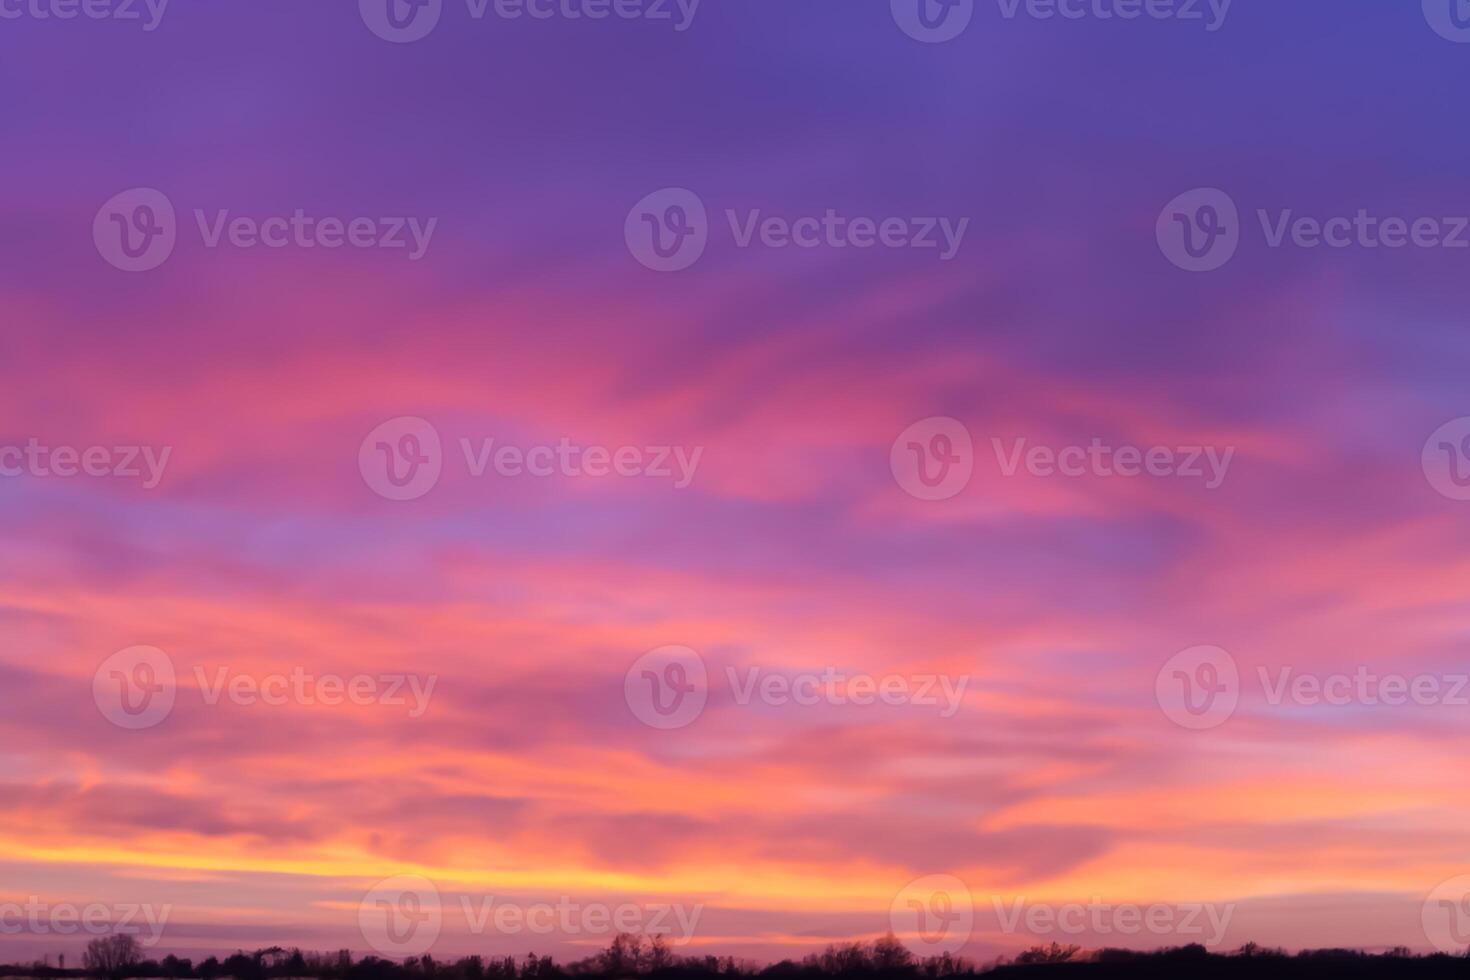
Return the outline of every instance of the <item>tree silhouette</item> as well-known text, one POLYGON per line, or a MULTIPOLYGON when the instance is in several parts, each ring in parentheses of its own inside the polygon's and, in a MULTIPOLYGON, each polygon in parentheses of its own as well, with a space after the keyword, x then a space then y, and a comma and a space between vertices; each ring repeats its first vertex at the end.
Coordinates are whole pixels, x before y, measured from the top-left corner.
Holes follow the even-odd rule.
POLYGON ((84 951, 83 964, 87 971, 112 980, 119 980, 127 971, 141 960, 141 950, 135 936, 119 933, 91 940, 84 951))

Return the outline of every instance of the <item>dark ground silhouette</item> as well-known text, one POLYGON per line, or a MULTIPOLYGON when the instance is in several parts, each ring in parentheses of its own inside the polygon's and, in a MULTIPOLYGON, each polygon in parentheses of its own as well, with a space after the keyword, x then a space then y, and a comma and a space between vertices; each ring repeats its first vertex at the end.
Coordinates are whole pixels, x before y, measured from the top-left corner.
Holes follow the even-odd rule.
POLYGON ((985 975, 988 980, 1225 980, 1266 977, 1299 980, 1326 978, 1470 978, 1470 955, 1414 954, 1403 948, 1375 954, 1343 949, 1312 950, 1291 954, 1250 944, 1229 953, 1213 953, 1198 945, 1143 952, 1109 948, 1089 950, 1052 943, 983 964, 952 956, 916 957, 891 936, 872 941, 829 946, 825 952, 763 966, 729 957, 675 955, 663 939, 619 935, 604 951, 582 960, 558 965, 550 956, 490 957, 472 956, 443 961, 426 955, 400 962, 373 956, 356 957, 347 950, 327 954, 275 947, 199 961, 169 955, 159 959, 88 959, 88 968, 64 970, 40 964, 0 965, 0 975, 63 978, 102 977, 108 980, 149 977, 176 980, 270 980, 308 977, 323 980, 538 980, 636 978, 651 980, 821 980, 832 977, 895 980, 985 975))

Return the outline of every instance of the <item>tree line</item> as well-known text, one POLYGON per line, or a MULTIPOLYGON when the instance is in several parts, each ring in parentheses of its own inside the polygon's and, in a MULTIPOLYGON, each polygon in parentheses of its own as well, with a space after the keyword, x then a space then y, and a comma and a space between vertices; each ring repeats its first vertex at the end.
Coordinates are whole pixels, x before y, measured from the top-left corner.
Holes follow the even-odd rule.
POLYGON ((1313 950, 1292 954, 1250 943, 1230 953, 1213 953, 1197 944, 1148 952, 1107 948, 1089 951, 1053 942, 983 964, 948 954, 918 958, 891 933, 872 941, 831 944, 822 952, 765 966, 727 956, 674 954, 665 937, 620 933, 604 949, 584 959, 561 964, 532 952, 521 958, 472 956, 440 960, 428 955, 397 961, 370 955, 357 959, 349 949, 326 953, 277 946, 195 961, 173 955, 147 960, 135 936, 118 934, 96 938, 87 945, 81 969, 61 969, 42 964, 0 966, 0 976, 67 978, 195 980, 281 980, 288 977, 327 980, 613 980, 650 977, 660 980, 822 980, 829 977, 928 980, 986 975, 988 980, 1175 980, 1183 974, 1198 980, 1234 980, 1263 978, 1388 980, 1408 975, 1429 980, 1470 980, 1470 955, 1415 955, 1402 946, 1379 954, 1345 949, 1313 950))

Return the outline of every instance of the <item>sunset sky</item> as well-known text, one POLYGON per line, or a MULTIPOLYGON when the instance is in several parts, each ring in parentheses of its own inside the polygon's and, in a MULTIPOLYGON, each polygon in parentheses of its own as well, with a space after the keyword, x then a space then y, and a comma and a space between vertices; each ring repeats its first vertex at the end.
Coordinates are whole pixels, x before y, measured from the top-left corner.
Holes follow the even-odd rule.
MULTIPOLYGON (((433 32, 407 44, 383 40, 352 0, 173 0, 157 23, 49 18, 0 0, 0 146, 0 447, 137 447, 142 476, 0 476, 0 902, 169 908, 154 954, 206 955, 275 944, 372 953, 359 910, 383 879, 422 875, 444 900, 437 956, 545 952, 573 960, 607 943, 607 931, 476 931, 465 908, 545 903, 699 907, 686 951, 774 960, 885 932, 909 883, 936 874, 963 881, 975 911, 962 951, 981 960, 1043 940, 1154 947, 1199 936, 1017 932, 1000 920, 1018 901, 1230 906, 1222 945, 1434 947, 1422 917, 1431 890, 1470 871, 1465 751, 1470 688, 1430 705, 1271 698, 1281 674, 1432 677, 1448 692, 1470 668, 1470 504, 1438 490, 1420 456, 1439 427, 1470 414, 1470 248, 1273 247, 1259 216, 1470 216, 1461 94, 1470 80, 1470 47, 1439 36, 1418 2, 1235 0, 1223 22, 1039 18, 979 0, 963 34, 935 44, 908 37, 887 0, 704 0, 684 30, 673 20, 474 17, 464 0, 446 0, 433 32), (295 214, 434 226, 420 256, 407 248, 239 247, 199 224, 295 214), (1053 450, 1093 444, 1231 453, 1221 477, 1039 473, 1010 465, 1019 440, 1053 450), (1165 205, 1195 188, 1220 188, 1239 207, 1239 252, 1214 272, 1179 269, 1155 236, 1165 205), (98 250, 105 203, 132 188, 157 189, 177 210, 177 247, 157 269, 129 273, 98 250), (731 225, 827 214, 933 224, 940 247, 773 247, 731 225), (473 452, 493 446, 629 448, 668 460, 671 476, 475 474, 473 452), (651 270, 629 238, 644 198, 686 188, 707 208, 708 248, 683 271, 651 270), (1172 657, 1201 646, 1224 650, 1239 671, 1238 705, 1219 723, 1189 728, 1159 693, 1172 657), (134 730, 108 717, 108 657, 139 646, 161 650, 177 673, 168 715, 134 730), (972 439, 969 481, 944 500, 921 499, 900 471, 911 425, 953 418, 972 439), (709 678, 702 711, 676 728, 647 723, 640 657, 670 645, 692 650, 709 678), (371 460, 416 425, 440 437, 439 478, 415 499, 389 499, 371 460), (220 692, 291 676, 399 678, 402 696, 355 704, 290 694, 273 704, 220 692), (859 674, 937 698, 865 705, 840 696, 859 674), (816 704, 760 695, 760 689, 826 673, 816 704), (948 259, 939 218, 966 231, 948 259)), ((0 961, 79 952, 87 935, 0 928, 0 961)))

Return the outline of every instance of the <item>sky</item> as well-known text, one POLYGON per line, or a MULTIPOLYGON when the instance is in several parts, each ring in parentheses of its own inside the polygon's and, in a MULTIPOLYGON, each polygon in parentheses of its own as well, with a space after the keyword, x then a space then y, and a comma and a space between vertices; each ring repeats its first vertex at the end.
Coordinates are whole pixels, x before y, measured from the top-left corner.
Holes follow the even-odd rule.
POLYGON ((1470 939, 1470 841, 1464 828, 1470 561, 1470 275, 1469 139, 1453 98, 1470 77, 1470 11, 1444 2, 1104 0, 684 0, 391 0, 0 0, 0 732, 0 960, 69 954, 103 931, 138 926, 151 954, 210 955, 275 944, 388 955, 588 955, 618 926, 672 935, 678 951, 770 961, 893 930, 916 950, 992 958, 1036 943, 1461 949, 1470 939))

